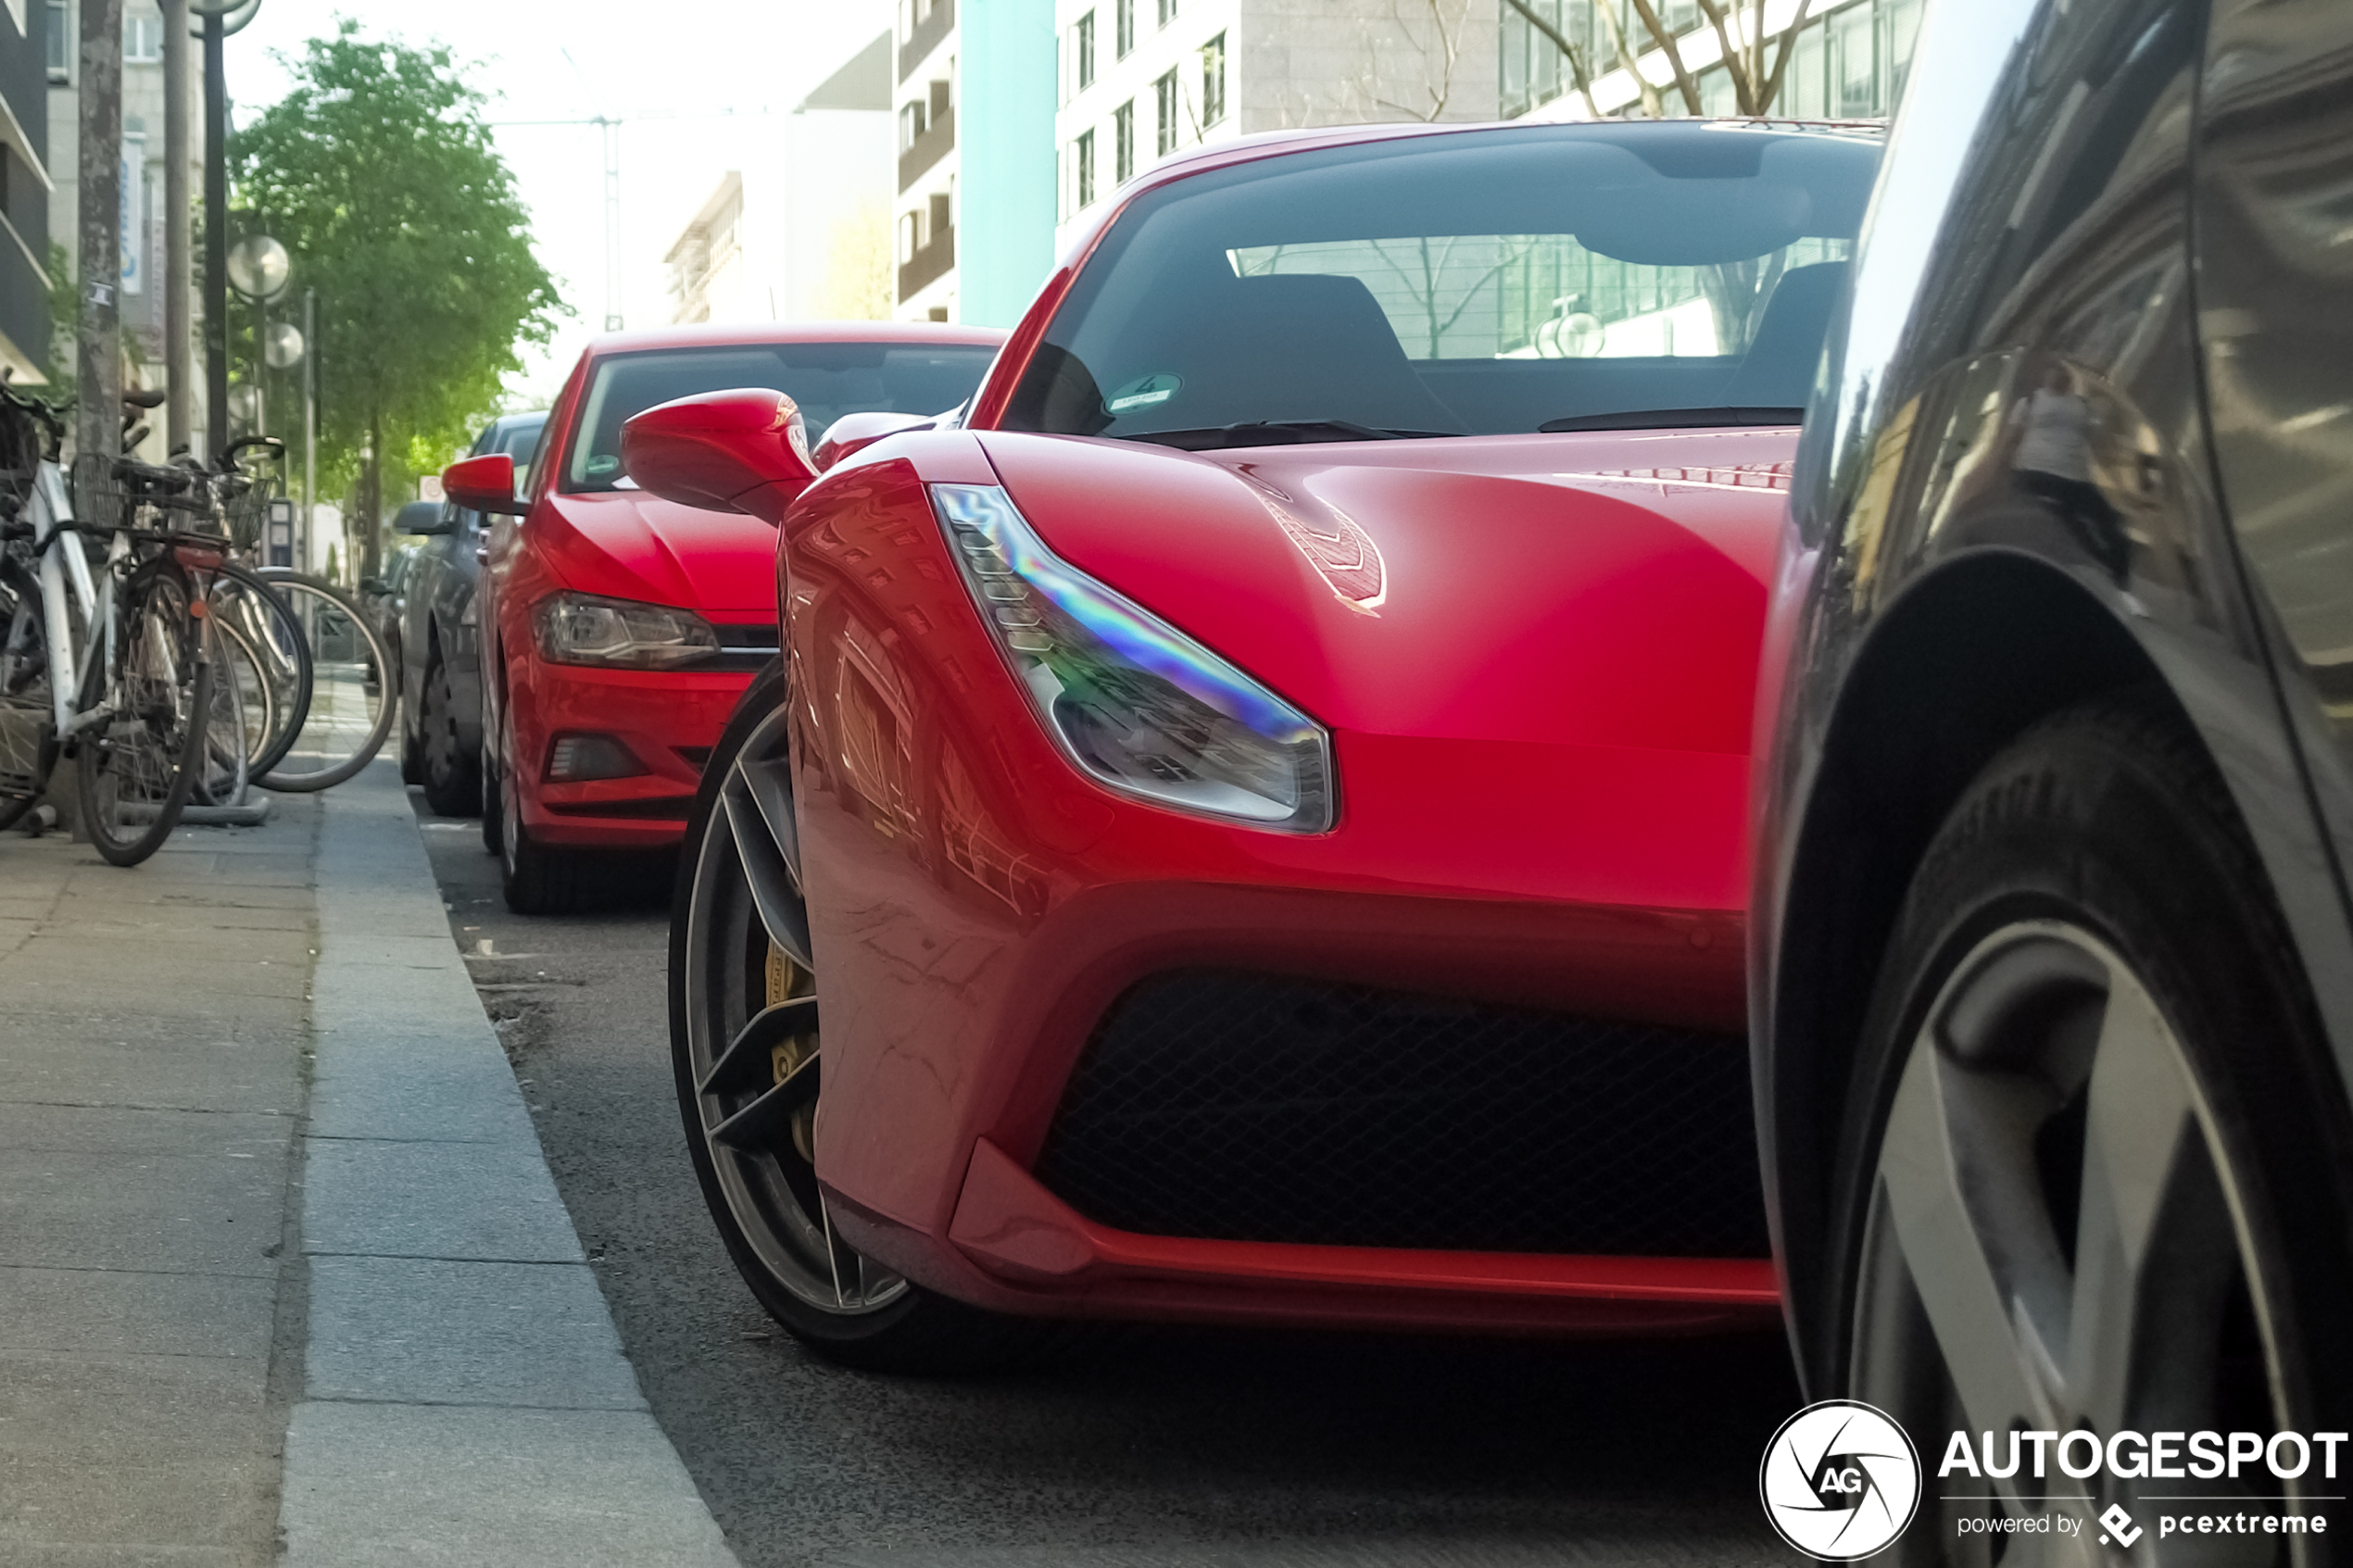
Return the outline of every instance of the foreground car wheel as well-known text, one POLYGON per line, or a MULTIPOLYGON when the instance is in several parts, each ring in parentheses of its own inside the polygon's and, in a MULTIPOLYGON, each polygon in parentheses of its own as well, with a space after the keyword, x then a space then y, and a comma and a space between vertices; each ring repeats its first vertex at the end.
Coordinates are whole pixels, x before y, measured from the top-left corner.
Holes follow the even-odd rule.
POLYGON ((670 987, 673 1062, 687 1142, 708 1204, 734 1261, 765 1309, 806 1345, 833 1360, 877 1371, 942 1372, 996 1358, 1008 1339, 1001 1321, 924 1291, 857 1253, 837 1237, 813 1171, 813 1127, 821 1074, 818 987, 812 966, 788 769, 781 674, 772 671, 749 687, 708 765, 686 836, 673 911, 670 987))
MULTIPOLYGON (((2348 1276, 2347 1204, 2327 1161, 2341 1132, 2322 1107, 2340 1103, 2293 952, 2218 778, 2168 722, 2121 707, 2080 710, 2032 732, 1984 772, 1956 809, 1922 862, 1881 977, 1859 1099, 1882 1109, 1841 1160, 1848 1198, 1846 1386, 1897 1417, 1931 1463, 1957 1431, 2006 1464, 2012 1432, 2311 1431, 2346 1426, 2348 1360, 2336 1323, 2348 1276)), ((1922 1519, 1900 1549, 1908 1560, 1988 1554, 2003 1537, 1962 1531, 1959 1515, 2075 1512, 2090 1539, 2101 1511, 2146 1490, 2271 1494, 2340 1490, 2315 1478, 2282 1483, 2259 1467, 2237 1483, 2032 1479, 2031 1464, 2009 1479, 1944 1477, 1944 1520, 1922 1519), (2089 1493, 2087 1501, 2042 1502, 2052 1492, 2089 1493)))

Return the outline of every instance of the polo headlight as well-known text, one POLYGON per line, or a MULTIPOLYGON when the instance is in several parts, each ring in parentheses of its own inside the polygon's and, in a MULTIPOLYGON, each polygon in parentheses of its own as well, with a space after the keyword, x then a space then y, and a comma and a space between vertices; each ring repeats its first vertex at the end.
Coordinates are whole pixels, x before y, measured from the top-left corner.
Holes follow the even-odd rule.
POLYGON ((1273 831, 1326 832, 1334 821, 1334 785, 1329 736, 1315 721, 1184 633, 1053 556, 999 486, 936 484, 930 490, 953 555, 984 620, 1050 732, 1078 768, 1113 789, 1180 810, 1273 831))
POLYGON ((710 624, 690 611, 655 604, 561 591, 540 600, 534 611, 541 656, 554 663, 660 671, 686 667, 714 657, 719 651, 718 636, 710 624))

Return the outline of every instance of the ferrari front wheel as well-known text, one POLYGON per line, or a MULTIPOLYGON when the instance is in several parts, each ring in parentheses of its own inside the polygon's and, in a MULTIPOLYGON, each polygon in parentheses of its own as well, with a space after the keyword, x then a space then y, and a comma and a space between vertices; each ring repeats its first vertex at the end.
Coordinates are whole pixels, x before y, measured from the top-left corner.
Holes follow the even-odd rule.
POLYGON ((774 668, 749 688, 707 767, 683 848, 671 928, 670 1007, 675 1082, 694 1166, 723 1241, 746 1282, 772 1316, 806 1346, 830 1360, 873 1371, 930 1373, 958 1370, 996 1359, 1008 1338, 1004 1321, 925 1291, 858 1252, 840 1238, 814 1169, 814 1123, 822 1073, 821 990, 812 962, 786 747, 783 674, 774 668))

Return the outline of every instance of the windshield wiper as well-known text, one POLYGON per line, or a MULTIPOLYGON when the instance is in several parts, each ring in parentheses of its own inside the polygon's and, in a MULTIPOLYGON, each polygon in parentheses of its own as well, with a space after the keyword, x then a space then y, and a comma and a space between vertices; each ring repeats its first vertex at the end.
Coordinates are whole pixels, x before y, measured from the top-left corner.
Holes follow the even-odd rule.
POLYGON ((1792 407, 1713 407, 1624 411, 1560 418, 1538 425, 1537 432, 1546 433, 1599 431, 1723 427, 1768 427, 1801 424, 1805 409, 1792 407))
POLYGON ((1139 433, 1124 438, 1192 451, 1275 445, 1436 437, 1456 433, 1380 429, 1343 420, 1311 420, 1245 421, 1218 427, 1139 433))

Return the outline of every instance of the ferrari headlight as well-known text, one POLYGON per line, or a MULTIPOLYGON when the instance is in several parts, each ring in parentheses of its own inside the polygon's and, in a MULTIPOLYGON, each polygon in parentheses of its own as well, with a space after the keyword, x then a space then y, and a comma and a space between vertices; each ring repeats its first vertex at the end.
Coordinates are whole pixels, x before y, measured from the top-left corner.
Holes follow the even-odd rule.
POLYGON ((717 655, 720 643, 711 626, 691 611, 655 604, 561 591, 540 600, 534 610, 541 655, 550 662, 647 670, 672 670, 697 663, 717 655))
POLYGON ((1314 834, 1333 825, 1334 794, 1329 736, 1316 722, 1182 633, 1053 556, 1000 487, 938 484, 930 489, 953 554, 983 618, 1052 734, 1076 766, 1109 787, 1176 809, 1273 830, 1314 834))

